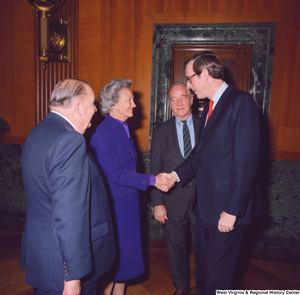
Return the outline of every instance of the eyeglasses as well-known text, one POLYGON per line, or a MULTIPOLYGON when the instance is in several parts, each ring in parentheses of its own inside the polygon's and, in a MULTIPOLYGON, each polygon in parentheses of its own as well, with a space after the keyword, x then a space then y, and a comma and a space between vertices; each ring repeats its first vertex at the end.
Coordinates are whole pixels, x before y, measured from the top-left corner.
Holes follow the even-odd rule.
POLYGON ((190 76, 186 76, 186 80, 187 82, 191 82, 191 79, 196 75, 197 75, 195 72, 194 74, 190 76))

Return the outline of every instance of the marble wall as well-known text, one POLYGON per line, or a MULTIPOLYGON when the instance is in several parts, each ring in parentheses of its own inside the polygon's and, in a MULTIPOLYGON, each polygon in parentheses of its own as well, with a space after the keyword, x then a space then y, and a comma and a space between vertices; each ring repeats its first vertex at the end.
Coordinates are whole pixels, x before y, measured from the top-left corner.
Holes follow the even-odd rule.
POLYGON ((231 24, 154 24, 153 33, 152 68, 151 103, 150 132, 150 139, 152 132, 152 128, 170 117, 168 104, 166 99, 171 80, 172 46, 177 45, 252 45, 251 70, 249 92, 253 97, 261 111, 262 115, 267 119, 269 112, 271 87, 276 28, 276 23, 233 23, 231 24))
POLYGON ((21 145, 0 144, 0 222, 23 223, 25 215, 26 208, 25 195, 22 176, 21 165, 21 153, 22 149, 21 145))

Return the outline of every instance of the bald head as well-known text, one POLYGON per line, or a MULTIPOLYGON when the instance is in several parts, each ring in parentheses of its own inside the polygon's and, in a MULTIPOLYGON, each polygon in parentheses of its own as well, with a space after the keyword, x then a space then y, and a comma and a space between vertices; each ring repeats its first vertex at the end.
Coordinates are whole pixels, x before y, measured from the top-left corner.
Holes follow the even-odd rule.
POLYGON ((50 109, 53 106, 57 106, 66 108, 71 107, 73 101, 75 97, 78 98, 78 97, 85 98, 87 95, 91 87, 89 83, 85 81, 78 79, 72 78, 68 78, 70 79, 65 79, 58 82, 53 91, 51 97, 49 105, 50 109))
POLYGON ((51 98, 49 105, 51 111, 55 111, 62 115, 70 121, 77 132, 83 134, 86 130, 91 124, 91 120, 96 110, 94 103, 95 98, 94 93, 92 89, 88 83, 82 80, 76 79, 66 79, 59 82, 55 87, 52 93, 51 98))

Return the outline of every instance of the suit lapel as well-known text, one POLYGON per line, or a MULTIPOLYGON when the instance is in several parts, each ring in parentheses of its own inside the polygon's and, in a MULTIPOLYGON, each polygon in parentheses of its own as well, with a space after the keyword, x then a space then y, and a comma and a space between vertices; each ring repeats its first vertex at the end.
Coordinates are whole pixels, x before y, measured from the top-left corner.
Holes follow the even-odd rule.
POLYGON ((128 150, 132 148, 134 149, 132 142, 131 142, 132 140, 128 138, 127 134, 122 124, 115 119, 110 116, 106 116, 106 119, 114 132, 118 141, 120 142, 120 146, 121 145, 128 150))
MULTIPOLYGON (((166 133, 167 139, 168 140, 170 145, 171 145, 170 151, 172 154, 174 161, 177 160, 178 165, 182 163, 185 159, 182 155, 181 151, 180 150, 176 126, 176 121, 175 116, 169 121, 170 125, 167 129, 171 132, 166 133)), ((192 116, 193 120, 194 129, 195 137, 195 144, 197 143, 199 136, 198 132, 200 125, 199 127, 199 123, 197 120, 197 116, 193 114, 192 116)))
POLYGON ((202 125, 203 123, 200 139, 201 140, 214 124, 217 120, 220 114, 222 109, 225 105, 230 93, 234 88, 230 85, 229 85, 220 98, 209 119, 206 126, 205 125, 206 118, 208 110, 208 102, 205 106, 205 110, 206 110, 205 115, 203 110, 203 118, 202 125))
POLYGON ((168 124, 166 127, 167 132, 164 135, 166 136, 165 139, 167 142, 168 149, 171 154, 172 152, 172 158, 177 161, 175 162, 181 163, 183 157, 182 157, 179 145, 177 133, 175 116, 173 116, 169 122, 168 120, 168 124))
MULTIPOLYGON (((201 132, 201 137, 200 139, 206 134, 217 119, 221 111, 221 99, 220 99, 213 111, 206 125, 203 129, 202 134, 201 132)), ((205 126, 206 119, 206 115, 204 118, 204 124, 205 126)))
POLYGON ((202 137, 202 135, 204 131, 205 127, 205 123, 208 111, 208 107, 209 103, 207 102, 202 113, 201 119, 200 123, 198 127, 197 138, 197 143, 201 141, 200 140, 202 137))
POLYGON ((199 134, 198 132, 200 124, 199 121, 196 120, 197 116, 197 115, 192 114, 193 118, 194 131, 195 135, 195 144, 197 143, 199 134))

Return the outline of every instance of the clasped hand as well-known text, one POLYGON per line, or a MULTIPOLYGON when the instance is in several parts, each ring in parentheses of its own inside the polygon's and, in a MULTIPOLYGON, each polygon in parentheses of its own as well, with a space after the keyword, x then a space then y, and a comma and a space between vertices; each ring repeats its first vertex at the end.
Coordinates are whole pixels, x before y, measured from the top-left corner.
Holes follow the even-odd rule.
POLYGON ((236 221, 236 216, 232 215, 229 214, 223 211, 220 215, 220 218, 218 224, 218 228, 220 232, 224 232, 225 233, 230 232, 234 230, 234 226, 236 221))
POLYGON ((175 184, 176 180, 177 179, 173 177, 172 173, 161 173, 155 176, 156 180, 155 187, 164 192, 166 192, 175 184))

